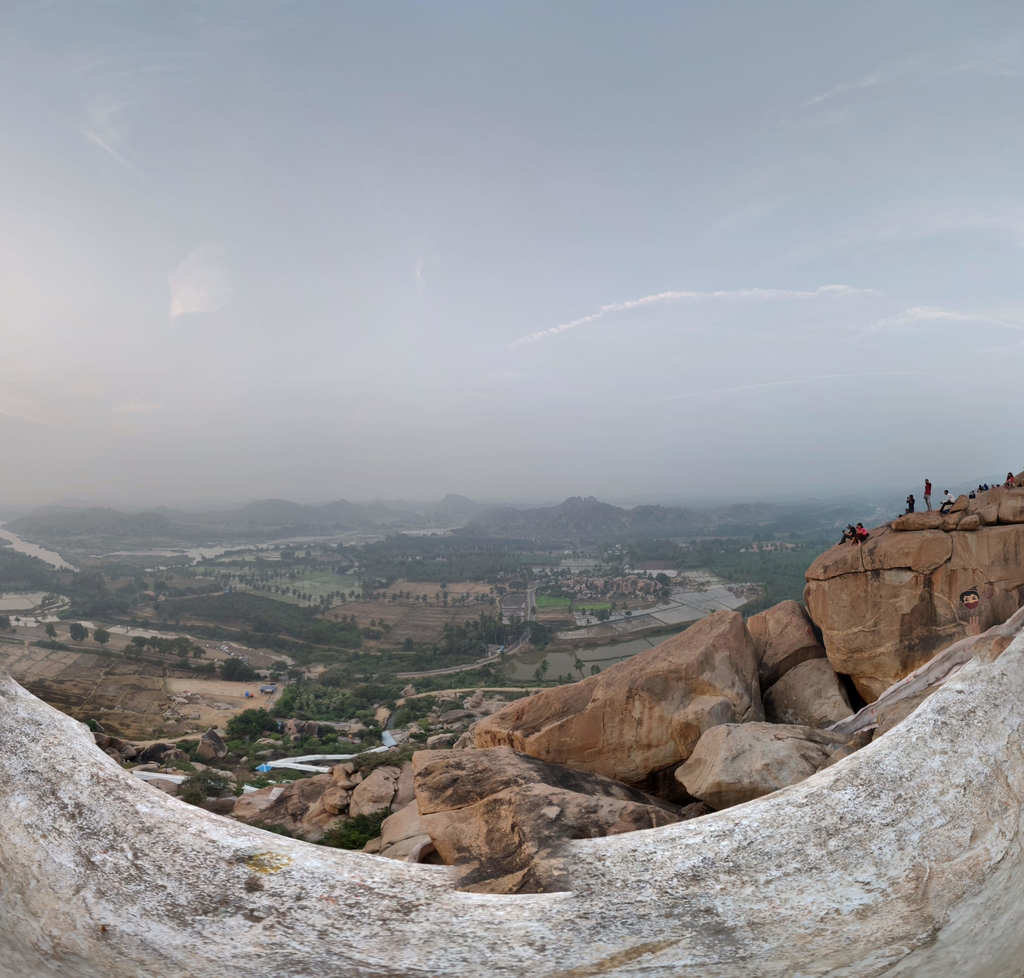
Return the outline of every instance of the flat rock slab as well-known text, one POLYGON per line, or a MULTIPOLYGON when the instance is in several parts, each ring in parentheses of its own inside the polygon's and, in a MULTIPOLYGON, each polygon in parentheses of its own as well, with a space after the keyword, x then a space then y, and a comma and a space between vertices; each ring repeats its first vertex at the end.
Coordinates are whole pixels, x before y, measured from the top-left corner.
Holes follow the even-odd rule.
POLYGON ((660 828, 572 844, 571 892, 512 896, 458 892, 446 867, 414 865, 360 853, 331 850, 275 835, 202 811, 152 790, 102 754, 83 725, 43 704, 10 680, 0 680, 0 974, 5 978, 216 978, 240 973, 250 978, 427 978, 441 975, 459 978, 794 978, 1018 978, 1024 958, 1024 863, 1021 800, 1024 795, 1024 642, 1019 637, 993 665, 970 663, 886 736, 798 785, 727 811, 660 828))

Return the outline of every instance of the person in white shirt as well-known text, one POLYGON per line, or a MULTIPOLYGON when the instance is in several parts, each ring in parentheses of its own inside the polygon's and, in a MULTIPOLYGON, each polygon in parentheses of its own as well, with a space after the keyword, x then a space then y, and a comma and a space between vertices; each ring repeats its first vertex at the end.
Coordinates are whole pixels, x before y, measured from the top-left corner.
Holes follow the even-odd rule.
POLYGON ((956 498, 949 493, 949 490, 945 490, 940 506, 939 511, 941 513, 947 513, 951 510, 956 498))

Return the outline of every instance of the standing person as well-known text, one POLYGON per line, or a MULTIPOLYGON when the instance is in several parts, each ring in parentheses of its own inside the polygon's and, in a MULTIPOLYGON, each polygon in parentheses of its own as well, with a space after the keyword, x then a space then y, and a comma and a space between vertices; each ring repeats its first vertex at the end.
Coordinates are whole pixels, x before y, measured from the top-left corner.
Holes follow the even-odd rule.
POLYGON ((906 507, 905 514, 913 514, 915 511, 915 497, 911 493, 906 500, 906 507))
POLYGON ((926 502, 927 511, 931 511, 932 508, 931 503, 931 499, 932 485, 929 479, 925 480, 924 496, 925 504, 926 502))

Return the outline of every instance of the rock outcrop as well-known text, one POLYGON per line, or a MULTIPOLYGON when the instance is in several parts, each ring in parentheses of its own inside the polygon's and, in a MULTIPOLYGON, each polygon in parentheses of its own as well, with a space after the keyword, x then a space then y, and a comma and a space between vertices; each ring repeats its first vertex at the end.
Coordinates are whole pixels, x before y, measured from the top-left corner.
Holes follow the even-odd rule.
POLYGON ((414 755, 417 819, 445 863, 454 866, 461 889, 493 893, 538 893, 568 889, 568 868, 563 849, 568 840, 614 835, 676 822, 682 818, 677 808, 603 776, 575 771, 539 760, 504 747, 467 751, 422 751, 414 755))
POLYGON ((122 976, 217 978, 243 970, 249 978, 278 978, 281 974, 399 974, 412 978, 518 978, 523 975, 670 975, 674 978, 791 978, 795 975, 949 976, 960 978, 1015 978, 1024 950, 1018 907, 1024 899, 1024 856, 1020 844, 1024 756, 1016 747, 1024 720, 1024 639, 1018 638, 993 664, 968 663, 908 718, 876 742, 800 784, 713 816, 614 837, 565 843, 572 894, 503 899, 456 891, 446 867, 426 866, 308 845, 208 813, 152 790, 101 753, 81 724, 43 704, 9 679, 0 678, 0 881, 0 974, 7 978, 94 978, 122 976))
MULTIPOLYGON (((937 652, 961 638, 1004 621, 1024 603, 1024 489, 996 490, 983 493, 963 510, 947 519, 959 521, 956 528, 912 530, 883 527, 871 531, 870 539, 862 545, 837 545, 816 559, 806 573, 805 601, 811 618, 822 631, 829 661, 837 673, 850 675, 863 698, 870 704, 882 691, 929 660, 937 652), (977 528, 968 533, 957 528, 977 516, 977 528)), ((934 522, 936 514, 913 514, 934 522)))
POLYGON ((381 765, 364 776, 351 762, 336 765, 330 773, 297 780, 287 785, 273 785, 242 796, 237 800, 231 815, 241 821, 263 825, 280 826, 309 841, 317 841, 338 822, 362 814, 372 814, 385 809, 397 811, 413 800, 413 765, 407 761, 399 765, 381 765))
POLYGON ((762 692, 772 686, 790 670, 804 661, 825 657, 825 651, 806 612, 795 600, 785 600, 748 619, 747 625, 759 662, 759 681, 762 692))
POLYGON ((597 675, 573 684, 550 689, 512 703, 477 724, 474 734, 476 748, 506 746, 549 762, 634 784, 687 758, 703 732, 716 724, 763 719, 756 652, 739 613, 724 611, 705 618, 677 636, 597 675))
POLYGON ((798 724, 816 727, 827 727, 853 714, 846 691, 826 658, 805 660, 788 672, 765 693, 763 699, 767 721, 775 723, 798 724))
POLYGON ((676 777, 691 795, 718 810, 752 800, 807 779, 821 768, 838 748, 847 744, 850 738, 811 727, 757 722, 745 724, 726 724, 713 727, 703 734, 690 758, 676 772, 676 777))

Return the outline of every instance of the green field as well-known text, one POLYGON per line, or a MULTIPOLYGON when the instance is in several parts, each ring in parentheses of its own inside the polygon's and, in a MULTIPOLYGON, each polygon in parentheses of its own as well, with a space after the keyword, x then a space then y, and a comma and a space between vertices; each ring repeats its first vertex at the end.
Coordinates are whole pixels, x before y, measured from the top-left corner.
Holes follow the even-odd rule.
POLYGON ((536 595, 535 604, 538 609, 551 608, 568 608, 572 606, 575 611, 594 611, 611 608, 610 602, 594 602, 588 601, 583 604, 574 604, 570 598, 545 595, 536 595))
POLYGON ((329 568, 294 567, 282 576, 272 576, 281 571, 272 565, 260 567, 235 561, 233 566, 227 563, 208 566, 206 575, 200 570, 200 577, 222 578, 225 573, 231 573, 230 586, 236 590, 256 594, 287 603, 301 605, 319 604, 322 598, 329 600, 332 606, 341 603, 338 593, 344 594, 347 600, 353 599, 349 592, 354 591, 357 599, 361 593, 359 580, 353 575, 339 575, 329 568))
POLYGON ((569 598, 538 594, 535 598, 536 607, 540 608, 563 607, 568 607, 571 603, 569 598))

